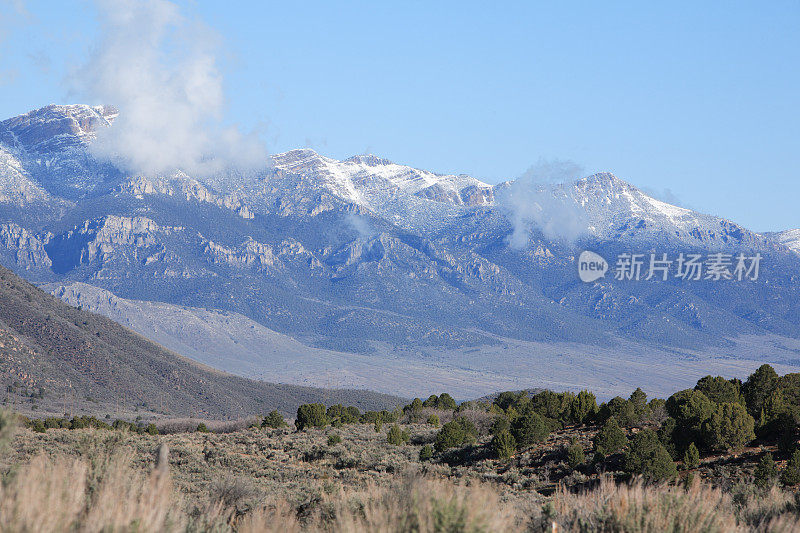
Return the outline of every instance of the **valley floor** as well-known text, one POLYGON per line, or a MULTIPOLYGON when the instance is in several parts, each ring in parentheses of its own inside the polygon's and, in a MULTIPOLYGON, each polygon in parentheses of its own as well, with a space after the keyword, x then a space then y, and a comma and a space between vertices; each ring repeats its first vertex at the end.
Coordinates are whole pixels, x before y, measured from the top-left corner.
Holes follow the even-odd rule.
POLYGON ((446 390, 459 399, 471 399, 498 391, 542 388, 577 391, 586 388, 605 400, 617 395, 626 397, 639 386, 651 396, 666 397, 677 389, 693 386, 697 379, 708 374, 744 378, 761 365, 768 362, 781 373, 800 372, 800 340, 776 335, 744 336, 720 340, 719 345, 695 349, 666 348, 613 337, 604 345, 557 342, 534 342, 492 335, 484 331, 474 331, 480 338, 491 339, 493 344, 452 348, 420 345, 396 345, 372 342, 372 353, 356 353, 320 348, 275 331, 237 313, 125 299, 105 290, 82 283, 67 285, 51 284, 43 287, 71 305, 101 314, 180 354, 217 369, 263 381, 326 388, 366 389, 404 397, 427 396, 433 390, 446 390))

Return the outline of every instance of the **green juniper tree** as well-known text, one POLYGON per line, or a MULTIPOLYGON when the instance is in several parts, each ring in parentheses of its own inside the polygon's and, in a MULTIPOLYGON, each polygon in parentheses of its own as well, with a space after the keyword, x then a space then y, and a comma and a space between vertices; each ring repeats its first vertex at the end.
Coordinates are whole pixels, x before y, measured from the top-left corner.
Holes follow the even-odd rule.
POLYGON ((699 452, 697 448, 692 441, 688 447, 683 457, 683 462, 684 466, 688 469, 693 469, 698 467, 700 463, 700 457, 699 452))
POLYGON ((596 451, 603 456, 608 456, 623 450, 628 444, 628 440, 624 431, 617 422, 615 417, 610 417, 605 423, 595 437, 594 442, 596 451))
POLYGON ((625 457, 625 470, 630 473, 640 475, 650 481, 672 480, 677 474, 676 465, 658 438, 657 434, 651 430, 645 429, 635 435, 631 442, 625 457))
POLYGON ((760 460, 754 471, 755 482, 758 487, 765 488, 772 485, 777 477, 777 466, 771 453, 766 453, 760 460))

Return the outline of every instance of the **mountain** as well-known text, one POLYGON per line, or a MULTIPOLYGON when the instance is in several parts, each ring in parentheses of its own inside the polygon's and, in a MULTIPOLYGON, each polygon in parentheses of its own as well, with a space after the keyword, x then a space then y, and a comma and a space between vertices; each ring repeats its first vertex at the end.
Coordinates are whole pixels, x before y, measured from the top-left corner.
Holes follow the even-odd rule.
POLYGON ((7 402, 23 402, 23 410, 56 413, 114 413, 126 416, 151 413, 185 416, 193 415, 217 418, 243 417, 276 409, 292 415, 301 403, 320 401, 358 405, 366 409, 392 408, 402 402, 400 398, 365 391, 349 390, 327 390, 259 382, 224 373, 177 355, 106 318, 68 305, 26 282, 0 266, 0 365, 7 402))
POLYGON ((116 111, 108 107, 50 106, 0 123, 0 148, 9 154, 0 175, 9 177, 0 190, 0 263, 72 302, 105 314, 185 355, 244 376, 273 378, 276 368, 283 368, 291 382, 324 386, 330 381, 410 396, 446 390, 464 398, 501 390, 590 387, 605 395, 626 394, 639 385, 654 393, 694 382, 704 370, 743 376, 764 361, 792 370, 800 361, 800 256, 778 238, 757 234, 733 222, 661 202, 607 172, 560 184, 531 183, 523 179, 490 185, 468 176, 436 174, 365 154, 338 161, 304 149, 273 155, 263 172, 206 177, 179 172, 156 176, 131 174, 91 155, 97 132, 113 126, 116 111), (614 259, 624 253, 677 257, 718 253, 762 257, 757 280, 616 280, 614 259), (579 281, 576 262, 581 250, 592 250, 608 260, 613 271, 591 284, 579 281))
POLYGON ((765 234, 766 237, 800 254, 800 229, 785 230, 787 231, 769 233, 765 234))

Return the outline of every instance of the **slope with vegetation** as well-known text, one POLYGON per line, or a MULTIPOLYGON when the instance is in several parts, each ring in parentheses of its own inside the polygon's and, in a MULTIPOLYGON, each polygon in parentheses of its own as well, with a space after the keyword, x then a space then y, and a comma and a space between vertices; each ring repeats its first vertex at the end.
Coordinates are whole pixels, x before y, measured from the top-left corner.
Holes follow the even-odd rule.
POLYGON ((678 532, 795 531, 800 527, 800 507, 794 493, 800 484, 800 449, 797 430, 800 419, 800 381, 797 374, 779 375, 766 364, 743 382, 708 375, 693 388, 650 401, 642 390, 598 404, 593 393, 505 392, 488 401, 456 403, 447 393, 414 400, 401 409, 363 411, 352 405, 311 403, 298 406, 293 428, 277 410, 242 425, 187 421, 182 426, 162 421, 156 426, 109 424, 93 419, 26 419, 10 450, 0 455, 0 517, 29 530, 39 502, 19 499, 20 494, 48 494, 42 500, 59 510, 46 516, 62 529, 124 529, 134 523, 162 530, 307 531, 674 531, 678 532), (124 502, 116 511, 107 507, 112 498, 124 502), (85 458, 75 461, 76 450, 85 458))
POLYGON ((383 408, 396 406, 400 399, 392 396, 358 390, 326 390, 307 387, 267 383, 241 378, 205 367, 175 354, 106 318, 67 305, 0 266, 0 381, 4 403, 26 412, 68 413, 72 415, 110 413, 130 418, 139 415, 199 416, 213 418, 243 417, 255 413, 277 409, 287 414, 293 412, 300 404, 317 401, 342 402, 365 408, 383 408))

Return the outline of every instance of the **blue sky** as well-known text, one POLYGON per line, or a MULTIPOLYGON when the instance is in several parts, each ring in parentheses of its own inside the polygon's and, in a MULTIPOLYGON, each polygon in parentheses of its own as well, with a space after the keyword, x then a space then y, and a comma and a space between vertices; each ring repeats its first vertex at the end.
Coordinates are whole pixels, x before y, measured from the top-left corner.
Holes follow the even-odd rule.
MULTIPOLYGON (((572 160, 589 172, 607 170, 661 197, 731 219, 759 231, 800 227, 800 105, 800 2, 610 2, 518 2, 492 6, 484 2, 327 2, 195 2, 178 2, 183 16, 212 28, 218 64, 224 74, 225 120, 258 132, 273 152, 308 146, 337 159, 368 151, 402 163, 441 172, 471 174, 490 182, 514 178, 542 159, 572 160)), ((0 117, 8 117, 51 103, 95 102, 75 86, 75 71, 100 44, 96 4, 88 1, 58 2, 12 1, 0 10, 0 117)))

